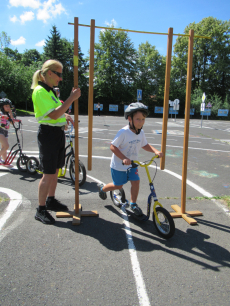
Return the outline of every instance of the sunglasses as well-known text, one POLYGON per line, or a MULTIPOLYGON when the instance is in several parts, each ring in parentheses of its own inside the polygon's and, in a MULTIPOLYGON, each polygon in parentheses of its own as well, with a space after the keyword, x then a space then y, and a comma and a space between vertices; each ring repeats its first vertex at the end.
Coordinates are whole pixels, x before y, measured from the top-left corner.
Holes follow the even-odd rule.
POLYGON ((58 76, 60 78, 62 78, 62 73, 56 72, 58 71, 52 71, 51 69, 51 73, 52 72, 58 76))

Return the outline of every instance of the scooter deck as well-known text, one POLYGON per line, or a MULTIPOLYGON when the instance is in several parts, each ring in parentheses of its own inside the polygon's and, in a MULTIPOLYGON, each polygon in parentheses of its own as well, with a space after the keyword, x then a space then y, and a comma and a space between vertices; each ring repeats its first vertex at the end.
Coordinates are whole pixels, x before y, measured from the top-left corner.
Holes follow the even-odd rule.
POLYGON ((126 208, 125 209, 128 215, 132 216, 132 217, 141 222, 144 222, 148 220, 147 216, 144 214, 140 215, 142 216, 137 216, 130 208, 130 207, 126 208))

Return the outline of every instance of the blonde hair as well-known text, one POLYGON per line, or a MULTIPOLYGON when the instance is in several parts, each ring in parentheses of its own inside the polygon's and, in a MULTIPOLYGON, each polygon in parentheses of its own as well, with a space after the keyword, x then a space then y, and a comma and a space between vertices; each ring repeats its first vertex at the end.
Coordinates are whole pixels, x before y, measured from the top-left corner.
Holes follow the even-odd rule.
POLYGON ((32 81, 31 89, 35 89, 38 84, 38 81, 45 81, 45 76, 47 71, 50 70, 55 70, 57 68, 63 68, 63 66, 60 61, 49 59, 51 60, 48 60, 43 64, 42 69, 36 71, 33 76, 32 81))

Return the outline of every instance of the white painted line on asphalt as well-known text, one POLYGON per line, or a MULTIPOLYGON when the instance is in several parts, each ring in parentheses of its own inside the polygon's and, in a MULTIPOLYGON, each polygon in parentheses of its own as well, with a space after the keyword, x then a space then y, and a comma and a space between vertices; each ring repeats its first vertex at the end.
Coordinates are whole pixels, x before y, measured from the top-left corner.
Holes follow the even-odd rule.
POLYGON ((4 188, 0 188, 0 192, 7 194, 10 199, 10 202, 6 208, 1 218, 0 219, 0 231, 4 225, 5 224, 7 220, 21 203, 22 201, 22 195, 10 189, 4 188))
POLYGON ((137 293, 139 301, 139 305, 142 306, 149 306, 151 305, 148 297, 146 287, 143 278, 141 270, 139 263, 135 246, 132 237, 132 231, 131 233, 128 217, 122 210, 121 213, 124 220, 123 222, 125 226, 126 237, 130 256, 131 258, 132 268, 136 284, 137 293))
MULTIPOLYGON (((197 150, 208 151, 219 152, 230 153, 230 151, 220 150, 210 149, 198 148, 192 147, 188 147, 188 149, 197 150)), ((183 149, 183 146, 176 146, 170 145, 166 145, 166 147, 170 147, 179 148, 183 149)), ((155 146, 159 146, 162 144, 151 144, 149 145, 155 146)))
POLYGON ((30 130, 22 129, 22 131, 29 132, 37 133, 37 130, 30 130))
MULTIPOLYGON (((132 267, 133 273, 135 279, 137 292, 138 297, 140 306, 151 306, 147 293, 145 284, 143 278, 139 263, 135 246, 133 241, 132 234, 129 223, 128 217, 121 209, 120 212, 123 218, 123 223, 125 227, 125 230, 128 247, 131 260, 132 267)), ((100 184, 106 184, 101 181, 91 176, 87 175, 87 177, 95 181, 100 184)), ((107 159, 111 159, 107 157, 102 157, 96 156, 98 157, 94 157, 94 158, 107 159)))
POLYGON ((29 122, 36 123, 38 124, 37 120, 35 118, 33 119, 28 119, 29 122))
MULTIPOLYGON (((209 149, 200 148, 192 147, 188 147, 188 149, 195 150, 210 151, 217 152, 221 152, 230 153, 230 151, 221 150, 209 149)), ((108 141, 112 142, 112 140, 110 139, 94 138, 93 139, 93 140, 97 140, 108 141)), ((167 143, 166 147, 182 148, 183 150, 183 146, 178 146, 168 145, 167 143)), ((150 143, 149 143, 150 145, 155 146, 161 146, 161 143, 156 144, 150 143)), ((88 139, 88 137, 80 137, 83 139, 88 139)))
MULTIPOLYGON (((5 175, 9 172, 5 173, 0 173, 0 177, 5 175)), ((4 170, 5 167, 4 166, 0 166, 0 169, 3 170, 4 170)))

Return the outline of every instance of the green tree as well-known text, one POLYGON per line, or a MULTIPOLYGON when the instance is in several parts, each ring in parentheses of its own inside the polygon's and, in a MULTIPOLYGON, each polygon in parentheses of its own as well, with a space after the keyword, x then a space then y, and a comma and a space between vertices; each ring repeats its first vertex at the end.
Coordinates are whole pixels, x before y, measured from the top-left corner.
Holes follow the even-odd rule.
MULTIPOLYGON (((212 95, 217 94, 223 101, 230 90, 230 57, 229 59, 230 49, 229 41, 230 37, 230 21, 222 21, 212 17, 202 19, 202 21, 196 24, 195 22, 188 25, 183 33, 188 34, 190 29, 194 29, 194 34, 198 36, 209 36, 211 39, 194 38, 193 62, 192 81, 192 91, 199 88, 208 95, 212 95)), ((185 91, 186 87, 188 43, 188 38, 184 37, 178 37, 175 45, 174 46, 174 54, 172 64, 172 91, 178 93, 185 101, 185 91)))
MULTIPOLYGON (((69 41, 65 38, 61 38, 61 36, 56 26, 53 26, 51 30, 51 36, 49 36, 44 47, 43 61, 50 59, 55 59, 60 61, 63 65, 63 81, 59 83, 60 90, 60 94, 61 94, 60 98, 65 101, 68 97, 73 87, 74 82, 73 67, 73 63, 74 45, 73 41, 69 41)), ((82 94, 80 99, 79 108, 82 112, 87 112, 88 89, 87 84, 87 79, 85 75, 88 68, 87 61, 82 57, 84 56, 81 50, 80 46, 78 46, 78 82, 81 89, 82 94)))
POLYGON ((33 64, 33 63, 40 62, 42 59, 41 55, 36 49, 32 49, 28 50, 26 49, 22 55, 21 60, 21 64, 22 62, 25 66, 29 66, 33 64))
POLYGON ((108 111, 108 104, 119 104, 123 102, 131 102, 136 98, 132 92, 132 86, 136 72, 135 64, 136 54, 133 44, 126 33, 121 31, 116 31, 111 28, 111 29, 99 32, 99 43, 95 43, 95 68, 94 72, 95 94, 96 100, 104 104, 105 111, 108 111))
MULTIPOLYGON (((61 99, 65 100, 69 95, 74 83, 73 55, 74 53, 74 43, 63 38, 61 39, 63 46, 64 52, 63 57, 63 81, 60 83, 61 99)), ((81 50, 80 46, 78 46, 78 85, 81 89, 81 97, 79 101, 79 110, 83 113, 87 113, 88 105, 87 103, 88 99, 88 80, 86 76, 88 67, 87 61, 82 57, 84 56, 81 50)))
POLYGON ((4 52, 7 56, 8 57, 13 61, 19 61, 20 63, 22 56, 22 54, 18 52, 17 48, 14 50, 10 48, 6 47, 4 48, 4 52))
POLYGON ((9 98, 16 107, 16 108, 20 108, 24 109, 33 110, 32 102, 31 97, 32 92, 30 88, 31 86, 33 73, 38 69, 36 63, 28 67, 27 68, 24 64, 17 61, 14 61, 5 54, 0 52, 0 76, 1 74, 0 83, 0 92, 3 91, 7 94, 7 98, 9 98))
MULTIPOLYGON (((218 94, 209 95, 211 94, 207 95, 206 96, 205 104, 209 103, 210 102, 212 106, 211 111, 211 118, 216 118, 218 114, 218 109, 230 109, 230 105, 228 95, 226 97, 224 101, 221 98, 218 94)), ((191 96, 191 108, 195 108, 196 114, 196 115, 200 116, 200 111, 203 93, 203 91, 199 88, 198 88, 194 90, 191 96)))
POLYGON ((44 55, 43 53, 44 60, 53 59, 55 59, 63 63, 64 59, 64 50, 60 32, 58 31, 56 26, 54 25, 51 30, 50 32, 51 34, 46 40, 45 44, 43 48, 44 50, 44 55))
POLYGON ((10 36, 8 36, 6 32, 2 31, 0 34, 0 46, 2 53, 4 50, 4 48, 8 47, 10 43, 11 39, 10 36))
POLYGON ((159 54, 155 47, 146 42, 141 44, 138 49, 137 54, 137 59, 136 64, 137 72, 134 84, 135 91, 137 89, 142 89, 142 100, 145 104, 149 105, 150 110, 154 108, 154 105, 158 105, 162 103, 164 97, 165 67, 165 57, 159 54))

